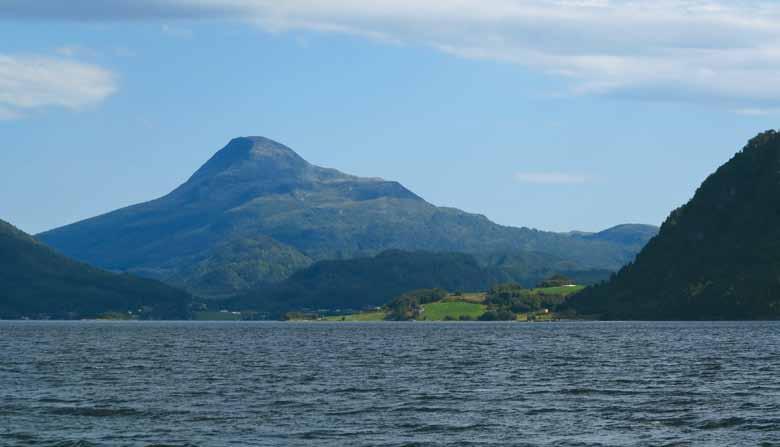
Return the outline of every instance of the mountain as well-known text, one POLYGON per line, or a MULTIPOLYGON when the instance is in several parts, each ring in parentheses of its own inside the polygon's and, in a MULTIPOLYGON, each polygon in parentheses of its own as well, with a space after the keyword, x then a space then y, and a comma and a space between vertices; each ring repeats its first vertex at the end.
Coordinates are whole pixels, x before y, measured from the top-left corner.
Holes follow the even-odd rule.
POLYGON ((396 296, 411 290, 427 288, 440 288, 452 291, 482 291, 506 279, 499 271, 483 268, 472 255, 457 253, 407 252, 396 250, 381 253, 375 257, 322 261, 296 273, 283 282, 262 287, 221 303, 234 310, 258 310, 276 316, 291 310, 359 310, 383 305, 396 296))
POLYGON ((607 279, 613 274, 615 270, 605 269, 590 269, 583 267, 576 263, 550 254, 530 251, 517 251, 510 253, 491 253, 474 255, 482 266, 500 273, 505 282, 517 283, 527 288, 533 288, 542 281, 554 275, 563 275, 572 279, 575 283, 583 285, 591 285, 607 279))
POLYGON ((42 317, 61 318, 80 318, 95 317, 111 312, 126 314, 131 311, 140 318, 185 318, 190 298, 189 294, 153 280, 136 278, 128 275, 113 274, 67 259, 6 222, 0 220, 0 318, 42 317))
MULTIPOLYGON (((314 310, 360 310, 382 305, 398 295, 412 290, 438 288, 455 292, 484 291, 497 284, 515 282, 515 272, 507 268, 509 261, 504 261, 503 267, 485 267, 472 255, 460 253, 438 253, 419 251, 411 252, 396 250, 390 250, 373 257, 338 260, 320 261, 307 268, 295 273, 288 279, 279 283, 265 285, 225 301, 221 301, 220 305, 237 311, 252 310, 263 312, 277 317, 287 311, 314 310)), ((595 281, 590 277, 595 274, 601 279, 608 277, 609 273, 583 271, 574 273, 574 280, 579 284, 591 284, 595 281)), ((547 272, 548 277, 536 272, 532 281, 526 282, 532 287, 542 280, 551 276, 553 272, 547 272)))
POLYGON ((650 239, 657 235, 659 228, 651 225, 637 224, 625 224, 618 225, 603 231, 595 233, 576 233, 572 235, 585 240, 592 240, 610 242, 616 243, 636 250, 637 252, 642 249, 650 239))
POLYGON ((133 272, 183 286, 200 295, 216 296, 233 294, 287 278, 293 272, 321 260, 372 256, 389 249, 420 250, 439 252, 494 253, 540 252, 565 260, 582 269, 616 270, 634 257, 637 247, 617 241, 587 238, 498 225, 481 216, 454 209, 434 206, 396 182, 373 178, 360 178, 310 164, 288 147, 263 137, 246 137, 233 139, 182 185, 162 198, 125 208, 41 234, 40 239, 68 256, 111 270, 133 272))
POLYGON ((638 255, 635 262, 625 267, 609 282, 587 289, 572 299, 571 304, 578 313, 597 315, 605 319, 670 319, 674 320, 735 319, 780 319, 780 134, 770 130, 752 139, 745 148, 705 180, 690 202, 671 213, 658 234, 638 255))

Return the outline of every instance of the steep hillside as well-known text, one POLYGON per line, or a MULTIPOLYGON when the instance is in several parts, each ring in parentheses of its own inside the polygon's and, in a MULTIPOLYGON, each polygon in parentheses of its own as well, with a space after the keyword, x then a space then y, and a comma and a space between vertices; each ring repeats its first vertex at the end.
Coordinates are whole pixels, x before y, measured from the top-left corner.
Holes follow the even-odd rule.
POLYGON ((155 281, 110 273, 67 259, 5 222, 0 221, 0 318, 19 318, 24 317, 79 318, 94 317, 110 312, 117 312, 125 314, 129 311, 137 318, 185 318, 190 297, 186 293, 155 281))
POLYGON ((581 314, 593 314, 609 319, 773 319, 780 318, 780 134, 770 131, 753 138, 747 146, 706 180, 689 203, 671 213, 658 234, 641 252, 634 263, 621 270, 612 281, 586 290, 572 300, 573 307, 581 314))
POLYGON ((218 152, 185 183, 163 198, 126 208, 41 234, 42 240, 69 256, 107 269, 140 273, 186 287, 202 295, 227 295, 288 276, 291 272, 320 260, 370 256, 389 249, 490 253, 541 252, 572 263, 583 269, 602 269, 615 270, 633 258, 638 248, 618 241, 587 238, 497 225, 483 216, 431 205, 398 183, 380 179, 360 178, 310 164, 288 147, 261 137, 236 138, 218 152))

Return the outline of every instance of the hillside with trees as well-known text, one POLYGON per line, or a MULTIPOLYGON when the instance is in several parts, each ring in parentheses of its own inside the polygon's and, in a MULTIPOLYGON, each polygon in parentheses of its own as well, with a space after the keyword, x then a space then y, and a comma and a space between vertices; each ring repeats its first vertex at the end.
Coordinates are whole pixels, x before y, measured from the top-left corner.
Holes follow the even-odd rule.
POLYGON ((470 255, 454 253, 406 252, 396 250, 384 252, 374 257, 335 261, 322 261, 294 274, 288 279, 280 283, 266 285, 224 302, 225 307, 237 310, 258 310, 276 317, 290 310, 360 310, 384 305, 391 299, 411 290, 438 288, 453 291, 475 291, 484 290, 501 281, 500 273, 483 267, 470 255))
POLYGON ((156 281, 138 278, 125 274, 115 274, 100 270, 64 257, 4 221, 0 221, 0 318, 10 319, 21 318, 56 318, 61 319, 90 318, 112 315, 124 318, 157 319, 173 319, 186 318, 190 299, 189 294, 156 281))
MULTIPOLYGON (((405 321, 413 320, 420 321, 547 321, 560 318, 556 311, 561 308, 572 295, 581 290, 582 286, 570 285, 559 287, 547 287, 528 289, 516 284, 509 283, 494 286, 485 292, 470 293, 450 292, 440 288, 412 290, 397 296, 383 306, 364 312, 354 314, 330 316, 325 320, 336 321, 375 321, 382 320, 405 321)), ((308 315, 309 319, 319 319, 320 315, 315 312, 308 315)), ((298 318, 304 313, 295 313, 298 318)))
POLYGON ((624 268, 610 281, 587 289, 571 300, 571 307, 582 315, 591 315, 605 319, 672 320, 749 319, 780 319, 780 133, 769 131, 757 136, 729 161, 703 182, 690 202, 671 213, 657 236, 640 252, 635 261, 624 268))

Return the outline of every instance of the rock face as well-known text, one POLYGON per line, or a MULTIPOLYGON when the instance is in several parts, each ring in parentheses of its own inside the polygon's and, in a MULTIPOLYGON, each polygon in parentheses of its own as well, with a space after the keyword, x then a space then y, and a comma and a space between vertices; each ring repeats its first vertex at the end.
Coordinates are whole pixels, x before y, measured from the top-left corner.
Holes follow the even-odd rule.
POLYGON ((582 314, 596 314, 606 319, 780 319, 780 134, 770 131, 753 138, 747 146, 706 180, 689 203, 671 213, 657 237, 650 241, 637 257, 636 261, 623 269, 609 282, 586 290, 572 300, 573 307, 582 314))
POLYGON ((129 310, 138 318, 186 318, 190 298, 189 294, 153 280, 136 278, 129 275, 112 274, 66 258, 5 222, 0 221, 0 318, 42 317, 59 318, 75 318, 96 317, 111 311, 126 315, 129 310))
POLYGON ((370 178, 360 178, 310 164, 286 146, 262 137, 235 138, 218 152, 185 183, 166 196, 47 232, 39 235, 41 240, 70 256, 107 269, 134 272, 168 281, 204 295, 228 295, 269 282, 285 279, 293 272, 320 260, 372 256, 389 249, 482 253, 533 251, 549 254, 587 269, 616 269, 633 258, 638 248, 618 241, 586 238, 497 225, 482 216, 432 205, 396 182, 370 178))

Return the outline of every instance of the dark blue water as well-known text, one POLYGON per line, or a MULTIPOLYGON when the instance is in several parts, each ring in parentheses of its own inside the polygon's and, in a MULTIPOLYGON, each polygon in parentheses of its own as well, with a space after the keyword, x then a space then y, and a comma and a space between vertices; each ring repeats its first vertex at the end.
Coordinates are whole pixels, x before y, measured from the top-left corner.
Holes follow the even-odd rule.
POLYGON ((420 323, 333 324, 221 323, 0 322, 0 446, 403 446, 472 446, 780 445, 780 323, 557 323, 553 324, 485 323, 426 324, 420 323))

